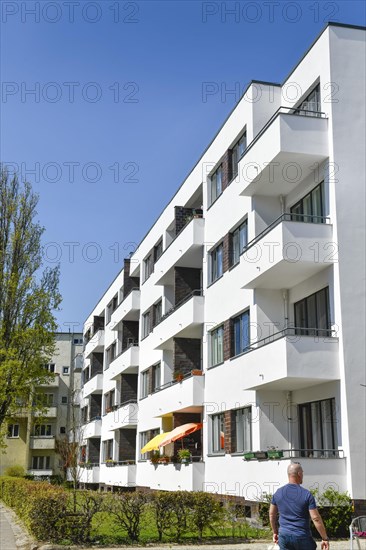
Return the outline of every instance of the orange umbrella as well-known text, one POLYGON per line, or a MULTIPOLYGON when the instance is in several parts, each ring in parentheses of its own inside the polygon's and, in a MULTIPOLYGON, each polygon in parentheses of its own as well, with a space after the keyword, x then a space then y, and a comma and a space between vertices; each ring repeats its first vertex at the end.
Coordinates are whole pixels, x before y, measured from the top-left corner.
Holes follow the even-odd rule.
POLYGON ((202 428, 203 424, 201 423, 189 423, 179 426, 168 433, 164 439, 158 443, 159 447, 162 447, 172 442, 180 439, 202 428))

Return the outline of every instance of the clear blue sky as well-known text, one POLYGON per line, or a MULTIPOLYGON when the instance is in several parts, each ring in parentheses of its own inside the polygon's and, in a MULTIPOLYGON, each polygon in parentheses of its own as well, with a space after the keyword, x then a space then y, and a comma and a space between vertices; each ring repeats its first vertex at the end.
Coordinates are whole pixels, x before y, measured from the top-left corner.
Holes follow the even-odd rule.
POLYGON ((86 317, 121 267, 134 243, 138 244, 198 158, 238 99, 236 92, 225 96, 225 90, 243 90, 251 79, 281 82, 329 20, 365 26, 365 5, 363 1, 309 2, 283 2, 117 1, 2 1, 1 68, 2 88, 1 161, 15 163, 40 194, 39 219, 44 227, 45 263, 60 260, 63 303, 58 318, 61 331, 67 329, 66 323, 79 323, 80 330, 86 317), (211 82, 217 91, 203 101, 202 90, 205 82, 211 82))

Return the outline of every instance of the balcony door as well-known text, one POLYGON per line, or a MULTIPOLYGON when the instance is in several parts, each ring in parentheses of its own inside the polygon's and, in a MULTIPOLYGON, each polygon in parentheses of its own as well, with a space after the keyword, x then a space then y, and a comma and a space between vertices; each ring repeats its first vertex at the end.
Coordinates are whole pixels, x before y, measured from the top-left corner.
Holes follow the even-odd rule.
POLYGON ((335 398, 312 402, 299 405, 300 433, 301 456, 317 458, 327 458, 336 456, 337 446, 336 424, 335 403, 335 398))
POLYGON ((317 336, 325 337, 330 335, 329 292, 329 288, 325 286, 325 288, 301 300, 294 304, 296 334, 302 335, 317 336))
POLYGON ((313 223, 325 223, 324 192, 324 186, 322 182, 295 204, 291 208, 291 220, 295 221, 313 223))

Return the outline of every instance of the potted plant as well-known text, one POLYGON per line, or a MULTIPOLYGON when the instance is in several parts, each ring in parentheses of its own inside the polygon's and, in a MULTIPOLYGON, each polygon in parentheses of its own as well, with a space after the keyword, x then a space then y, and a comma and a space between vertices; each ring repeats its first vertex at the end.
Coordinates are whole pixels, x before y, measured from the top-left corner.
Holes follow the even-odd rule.
POLYGON ((177 382, 181 382, 183 380, 184 376, 182 372, 180 371, 176 371, 174 374, 174 378, 177 382))
POLYGON ((189 463, 191 460, 191 453, 189 450, 189 449, 184 448, 179 450, 178 451, 178 457, 181 463, 189 463))
POLYGON ((249 452, 244 453, 244 460, 251 460, 255 458, 254 454, 255 453, 251 451, 249 452))
POLYGON ((283 451, 278 449, 277 447, 271 446, 272 447, 268 447, 267 454, 267 455, 269 459, 274 459, 283 458, 283 451))
POLYGON ((160 453, 157 451, 152 451, 150 457, 150 462, 153 464, 157 464, 159 461, 160 457, 160 453))
POLYGON ((195 369, 191 370, 192 377, 193 376, 202 376, 203 374, 202 370, 198 369, 195 369))
POLYGON ((116 465, 118 463, 115 460, 111 459, 107 459, 106 462, 105 461, 107 467, 112 467, 116 465))
POLYGON ((84 467, 88 469, 92 469, 92 464, 89 460, 85 462, 84 467))
POLYGON ((170 457, 166 456, 160 456, 159 460, 158 458, 158 463, 167 464, 170 462, 170 457))

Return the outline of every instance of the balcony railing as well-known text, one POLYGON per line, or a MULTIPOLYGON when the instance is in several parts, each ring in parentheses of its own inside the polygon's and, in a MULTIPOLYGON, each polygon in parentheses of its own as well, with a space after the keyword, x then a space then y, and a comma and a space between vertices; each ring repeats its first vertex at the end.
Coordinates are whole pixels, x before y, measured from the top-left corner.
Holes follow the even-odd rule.
MULTIPOLYGON (((256 245, 265 236, 281 223, 285 221, 305 223, 324 224, 330 224, 330 218, 323 216, 316 216, 305 214, 288 213, 284 213, 277 218, 268 226, 255 237, 250 241, 247 244, 241 251, 240 256, 246 252, 252 247, 256 245)), ((232 267, 237 264, 236 262, 232 267)))
MULTIPOLYGON (((337 332, 333 329, 302 327, 289 327, 261 339, 248 343, 248 346, 239 354, 230 357, 230 361, 236 358, 252 351, 254 351, 266 345, 286 337, 297 338, 301 336, 312 336, 318 339, 322 338, 324 339, 337 338, 337 332)), ((289 340, 293 342, 295 340, 289 340)))
POLYGON ((260 138, 265 132, 268 128, 280 114, 287 114, 294 115, 311 117, 320 118, 327 118, 326 113, 317 111, 306 110, 297 108, 293 108, 281 106, 272 116, 262 128, 259 132, 250 143, 244 151, 239 160, 240 161, 254 145, 260 138))
POLYGON ((196 296, 200 296, 204 295, 202 289, 198 289, 193 291, 173 306, 163 315, 161 317, 158 322, 154 325, 154 329, 157 326, 178 309, 192 298, 192 297, 196 296))
POLYGON ((243 457, 247 460, 274 460, 272 459, 281 460, 308 458, 321 459, 339 459, 344 458, 344 451, 341 449, 274 449, 266 451, 245 452, 243 457))
POLYGON ((140 346, 138 340, 136 340, 130 343, 119 352, 113 359, 105 369, 106 370, 111 366, 114 361, 115 361, 124 353, 130 348, 135 346, 136 347, 140 346))
POLYGON ((155 263, 157 263, 164 254, 174 242, 177 238, 189 224, 192 220, 197 218, 202 219, 203 217, 203 211, 200 209, 195 209, 195 212, 188 216, 189 219, 187 221, 179 231, 174 237, 172 240, 166 247, 163 251, 161 255, 155 263))
POLYGON ((149 393, 140 397, 140 399, 143 399, 149 396, 159 392, 165 389, 173 386, 193 377, 198 375, 198 371, 200 373, 200 377, 203 373, 202 369, 194 369, 190 372, 183 375, 178 379, 174 379, 169 382, 166 383, 156 387, 149 393))
MULTIPOLYGON (((136 404, 137 402, 137 396, 135 399, 131 399, 118 404, 113 405, 109 408, 108 412, 110 412, 118 410, 120 408, 130 404, 136 404)), ((106 412, 105 414, 107 414, 106 412)))

